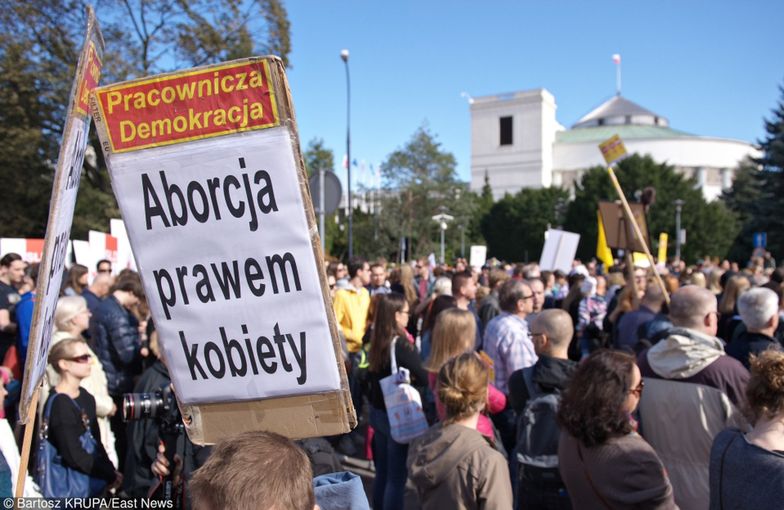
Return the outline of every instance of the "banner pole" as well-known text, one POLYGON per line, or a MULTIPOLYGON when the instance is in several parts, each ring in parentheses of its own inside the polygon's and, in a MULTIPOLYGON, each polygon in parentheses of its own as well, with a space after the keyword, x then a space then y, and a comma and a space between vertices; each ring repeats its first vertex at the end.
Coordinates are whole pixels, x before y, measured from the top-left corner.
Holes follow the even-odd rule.
POLYGON ((35 428, 35 420, 39 398, 41 391, 40 387, 33 392, 31 402, 28 408, 28 415, 26 423, 24 425, 25 429, 21 453, 15 493, 15 498, 19 498, 23 497, 25 483, 29 461, 32 442, 32 434, 35 428))
POLYGON ((612 166, 610 164, 607 168, 611 181, 621 199, 625 214, 632 226, 635 234, 640 241, 646 256, 651 266, 655 278, 663 293, 666 302, 669 306, 670 298, 663 281, 656 268, 656 264, 639 227, 621 187, 618 181, 612 166))

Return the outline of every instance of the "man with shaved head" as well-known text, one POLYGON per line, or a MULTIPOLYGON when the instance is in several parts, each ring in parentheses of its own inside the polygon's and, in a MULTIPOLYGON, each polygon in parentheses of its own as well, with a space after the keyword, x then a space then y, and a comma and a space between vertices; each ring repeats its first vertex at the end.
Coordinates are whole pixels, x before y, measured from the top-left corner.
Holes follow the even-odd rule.
POLYGON ((573 322, 569 313, 561 309, 550 309, 539 312, 531 323, 530 334, 538 360, 533 366, 516 371, 509 377, 509 405, 517 413, 517 435, 518 443, 514 452, 518 474, 516 478, 518 503, 517 508, 547 508, 568 509, 572 507, 559 473, 557 464, 546 467, 541 465, 539 458, 534 458, 530 447, 535 444, 536 453, 544 458, 557 459, 558 433, 555 419, 561 391, 567 386, 578 364, 568 359, 568 349, 574 333, 573 322))
POLYGON ((732 426, 746 426, 738 410, 744 402, 744 391, 750 375, 740 362, 725 354, 723 342, 716 336, 718 325, 717 303, 714 295, 705 288, 690 285, 681 288, 671 296, 670 319, 673 325, 668 337, 639 355, 638 362, 644 386, 639 407, 640 430, 645 438, 654 448, 666 467, 672 483, 676 502, 680 508, 709 509, 709 459, 713 438, 723 429, 732 426))

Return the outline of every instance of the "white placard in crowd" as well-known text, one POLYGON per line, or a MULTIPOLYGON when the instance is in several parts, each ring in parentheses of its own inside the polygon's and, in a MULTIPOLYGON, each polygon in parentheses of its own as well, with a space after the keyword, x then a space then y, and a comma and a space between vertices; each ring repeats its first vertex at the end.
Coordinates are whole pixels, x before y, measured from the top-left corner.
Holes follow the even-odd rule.
POLYGON ((295 160, 296 141, 287 126, 279 126, 267 61, 251 59, 100 88, 93 111, 105 149, 113 185, 180 404, 192 405, 310 394, 341 390, 341 382, 322 284, 317 267, 312 234, 307 221, 300 171, 295 160), (161 108, 142 108, 125 97, 161 98, 161 108), (207 92, 214 93, 208 102, 200 102, 180 94, 207 92), (227 120, 235 119, 240 129, 221 131, 227 120), (149 142, 150 132, 160 129, 156 144, 149 142), (216 116, 222 114, 222 124, 217 125, 216 116), (258 119, 256 129, 246 126, 258 119), (268 118, 253 117, 255 111, 268 118), (188 124, 195 117, 199 125, 188 124))
POLYGON ((97 86, 100 77, 103 48, 103 40, 92 10, 88 8, 88 21, 85 40, 76 69, 76 74, 72 87, 58 159, 54 175, 50 208, 36 292, 36 301, 33 313, 20 406, 20 419, 26 423, 31 401, 45 371, 49 346, 54 327, 54 317, 67 257, 73 216, 90 126, 88 98, 91 90, 97 86))
POLYGON ((485 265, 486 261, 487 251, 487 247, 479 245, 474 245, 470 247, 470 266, 476 268, 480 268, 485 265))
POLYGON ((110 219, 110 234, 117 239, 117 263, 112 267, 116 274, 125 269, 137 270, 137 268, 124 222, 120 219, 110 219))
POLYGON ((559 230, 549 229, 545 235, 545 242, 540 259, 539 265, 541 270, 551 271, 560 270, 568 274, 572 268, 572 263, 575 257, 580 238, 579 234, 559 230))

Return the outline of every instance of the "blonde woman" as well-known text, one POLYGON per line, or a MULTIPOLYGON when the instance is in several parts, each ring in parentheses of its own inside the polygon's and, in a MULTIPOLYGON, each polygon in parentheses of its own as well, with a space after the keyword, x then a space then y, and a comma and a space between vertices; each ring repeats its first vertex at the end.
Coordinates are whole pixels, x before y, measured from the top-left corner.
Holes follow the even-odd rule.
MULTIPOLYGON (((92 354, 83 339, 73 338, 66 338, 54 345, 49 353, 49 362, 59 376, 59 382, 51 389, 45 406, 44 417, 48 424, 48 440, 61 456, 63 464, 71 469, 75 469, 91 477, 89 494, 78 495, 82 497, 99 495, 105 487, 112 488, 120 486, 123 478, 110 461, 101 443, 97 441, 92 452, 84 446, 80 439, 87 429, 94 438, 99 434, 95 411, 95 400, 90 393, 81 387, 81 382, 91 374, 91 362, 92 354)), ((64 497, 68 494, 47 494, 47 489, 42 487, 45 497, 64 497)))
MULTIPOLYGON (((101 443, 103 444, 107 454, 114 465, 118 468, 118 461, 115 449, 115 438, 109 423, 109 417, 113 416, 117 411, 116 407, 108 392, 106 375, 100 362, 93 351, 85 344, 88 351, 91 356, 89 362, 91 366, 90 374, 81 380, 81 386, 89 392, 94 398, 101 443)), ((66 338, 78 338, 83 339, 82 334, 89 326, 90 314, 86 301, 83 297, 75 296, 69 296, 59 298, 55 312, 55 326, 56 330, 51 339, 50 350, 58 343, 66 338)), ((47 365, 47 378, 44 382, 43 395, 47 395, 49 388, 57 385, 60 380, 60 376, 53 365, 47 365)))
MULTIPOLYGON (((443 311, 437 316, 432 335, 432 344, 430 357, 424 368, 429 372, 428 380, 430 389, 435 397, 436 410, 439 420, 444 421, 447 416, 445 405, 439 397, 437 374, 448 361, 457 357, 464 353, 472 351, 475 344, 476 326, 475 318, 471 312, 457 308, 450 308, 443 311)), ((488 384, 488 398, 486 409, 489 413, 494 414, 501 412, 506 406, 506 396, 492 385, 488 384)), ((477 430, 492 441, 496 441, 491 421, 486 415, 482 414, 479 418, 477 430)))
POLYGON ((416 487, 422 510, 449 508, 461 510, 476 509, 511 509, 513 504, 511 483, 506 460, 477 429, 482 410, 486 407, 489 372, 484 362, 475 353, 464 353, 446 362, 438 374, 439 401, 443 402, 446 414, 444 421, 434 426, 412 444, 408 458, 410 478, 416 487))

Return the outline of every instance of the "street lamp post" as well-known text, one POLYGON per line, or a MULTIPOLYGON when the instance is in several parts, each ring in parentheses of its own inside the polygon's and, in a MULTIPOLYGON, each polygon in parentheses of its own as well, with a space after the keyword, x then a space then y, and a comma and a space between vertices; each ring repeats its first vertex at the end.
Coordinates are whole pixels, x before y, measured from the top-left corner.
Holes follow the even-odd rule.
POLYGON ((676 209, 676 246, 675 257, 676 261, 680 261, 681 255, 681 217, 682 207, 685 203, 682 199, 678 199, 674 202, 676 209))
POLYGON ((349 60, 349 49, 342 49, 340 55, 345 65, 346 77, 347 103, 347 126, 346 143, 347 165, 347 191, 348 195, 347 199, 348 207, 348 254, 349 258, 353 258, 353 211, 351 185, 351 164, 350 141, 350 80, 348 60, 349 60))
POLYGON ((432 217, 433 221, 439 223, 440 231, 440 263, 444 265, 445 259, 445 232, 447 228, 447 222, 454 220, 454 217, 449 215, 443 212, 439 214, 432 217))

